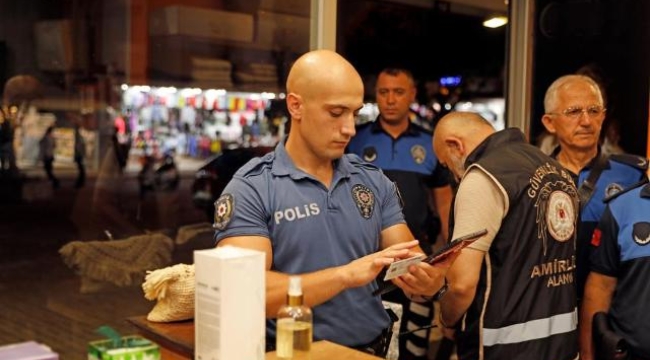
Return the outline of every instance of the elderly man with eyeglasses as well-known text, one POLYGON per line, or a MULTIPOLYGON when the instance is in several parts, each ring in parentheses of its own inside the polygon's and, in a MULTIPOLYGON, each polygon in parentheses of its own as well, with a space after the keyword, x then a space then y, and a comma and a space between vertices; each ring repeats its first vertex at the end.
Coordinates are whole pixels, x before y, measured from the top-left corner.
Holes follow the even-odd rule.
POLYGON ((544 102, 545 111, 542 121, 546 129, 557 137, 559 145, 551 155, 572 174, 581 198, 581 210, 578 234, 576 268, 576 283, 579 300, 581 299, 589 269, 589 257, 593 246, 590 243, 593 232, 605 209, 605 199, 647 178, 646 173, 648 162, 646 158, 626 154, 606 156, 602 154, 599 144, 601 130, 606 114, 606 109, 600 87, 592 78, 582 75, 565 75, 552 82, 545 95, 544 102))

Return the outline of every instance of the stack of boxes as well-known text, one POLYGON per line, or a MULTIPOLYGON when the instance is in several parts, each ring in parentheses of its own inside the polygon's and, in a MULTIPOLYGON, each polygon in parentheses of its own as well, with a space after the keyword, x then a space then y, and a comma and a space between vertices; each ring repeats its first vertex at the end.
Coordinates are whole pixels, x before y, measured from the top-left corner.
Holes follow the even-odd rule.
POLYGON ((226 60, 215 58, 191 57, 191 79, 198 81, 202 81, 212 83, 213 87, 226 88, 232 88, 233 85, 232 80, 232 63, 226 60))
POLYGON ((278 51, 299 55, 309 50, 310 30, 310 2, 303 0, 260 0, 256 7, 249 4, 243 9, 232 5, 227 9, 236 11, 229 11, 183 6, 171 6, 155 9, 150 13, 149 22, 150 45, 149 62, 150 71, 157 77, 161 76, 179 80, 190 80, 202 83, 213 83, 215 87, 227 88, 232 85, 225 81, 223 73, 215 73, 214 69, 197 66, 198 63, 230 62, 236 71, 232 73, 235 81, 234 87, 254 84, 269 85, 278 83, 278 72, 275 66, 278 51))

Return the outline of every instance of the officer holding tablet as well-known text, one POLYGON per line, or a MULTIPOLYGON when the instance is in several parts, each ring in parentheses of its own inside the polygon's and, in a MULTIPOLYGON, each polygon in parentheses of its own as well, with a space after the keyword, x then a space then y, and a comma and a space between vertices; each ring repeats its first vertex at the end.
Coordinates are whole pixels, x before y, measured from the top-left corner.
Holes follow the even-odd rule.
MULTIPOLYGON (((288 136, 279 143, 274 152, 250 161, 235 174, 215 204, 215 222, 217 246, 231 245, 262 251, 266 254, 266 287, 267 345, 275 344, 275 313, 286 302, 289 275, 300 275, 305 303, 313 309, 313 340, 327 340, 377 354, 384 346, 390 319, 379 297, 371 294, 377 287, 375 280, 382 269, 394 261, 423 253, 405 223, 394 184, 376 167, 364 162, 357 156, 343 154, 348 143, 355 132, 355 118, 363 105, 363 81, 350 63, 331 50, 314 50, 297 59, 288 75, 286 100, 291 119, 291 128, 288 136)), ((441 288, 448 263, 432 265, 421 263, 409 268, 409 273, 391 280, 410 296, 431 296, 441 288)))

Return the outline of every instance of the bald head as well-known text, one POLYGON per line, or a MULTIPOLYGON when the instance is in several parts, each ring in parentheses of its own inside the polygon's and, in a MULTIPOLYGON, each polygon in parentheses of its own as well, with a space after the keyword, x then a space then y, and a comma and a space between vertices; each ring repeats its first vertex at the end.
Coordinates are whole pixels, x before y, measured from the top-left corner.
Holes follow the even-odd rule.
POLYGON ((285 146, 293 161, 304 170, 309 167, 320 167, 331 168, 331 161, 344 155, 347 144, 355 134, 355 124, 357 116, 363 105, 364 87, 361 77, 353 66, 336 52, 328 50, 315 50, 307 53, 298 58, 290 70, 287 80, 287 90, 286 103, 291 119, 291 128, 285 146))
POLYGON ((465 142, 475 145, 469 152, 477 145, 490 135, 496 131, 490 123, 478 114, 471 112, 453 112, 443 117, 436 126, 434 137, 434 147, 436 140, 443 143, 446 138, 453 137, 460 139, 465 142))
POLYGON ((464 162, 468 155, 482 142, 489 136, 496 131, 489 122, 476 113, 468 112, 453 112, 443 117, 436 126, 433 138, 433 143, 434 151, 439 160, 443 165, 448 166, 451 171, 457 179, 461 178, 464 172, 464 162))
POLYGON ((308 52, 296 60, 289 73, 286 84, 287 92, 301 95, 304 99, 309 99, 328 91, 336 91, 342 81, 363 91, 363 83, 361 77, 353 66, 344 58, 334 51, 321 49, 308 52))

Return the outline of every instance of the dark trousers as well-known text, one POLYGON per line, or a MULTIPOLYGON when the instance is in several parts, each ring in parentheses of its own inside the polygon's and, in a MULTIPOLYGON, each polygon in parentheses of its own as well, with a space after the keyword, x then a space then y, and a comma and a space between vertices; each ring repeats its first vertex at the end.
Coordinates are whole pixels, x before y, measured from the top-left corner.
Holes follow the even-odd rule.
POLYGON ((77 179, 75 185, 75 187, 80 188, 84 186, 86 177, 85 169, 85 165, 83 161, 83 158, 77 157, 75 159, 75 163, 77 164, 78 174, 77 179))
POLYGON ((58 188, 59 186, 59 181, 56 177, 53 172, 53 166, 54 158, 45 158, 43 161, 44 169, 48 178, 51 182, 54 188, 58 188))

